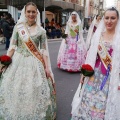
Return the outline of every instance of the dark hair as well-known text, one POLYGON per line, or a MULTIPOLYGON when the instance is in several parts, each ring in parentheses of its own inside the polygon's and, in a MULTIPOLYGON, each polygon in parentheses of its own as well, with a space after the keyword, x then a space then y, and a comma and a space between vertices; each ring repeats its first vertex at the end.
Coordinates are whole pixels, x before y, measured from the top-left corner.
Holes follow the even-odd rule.
POLYGON ((36 4, 32 2, 28 2, 25 6, 25 12, 27 7, 27 6, 31 5, 35 7, 36 7, 37 10, 37 5, 36 4))
POLYGON ((115 11, 117 15, 118 19, 119 18, 119 14, 118 10, 114 7, 110 7, 112 8, 109 8, 105 11, 104 16, 106 12, 109 11, 115 11))
POLYGON ((8 14, 7 12, 5 20, 6 19, 7 20, 12 18, 12 16, 9 12, 8 14))
POLYGON ((54 21, 54 19, 53 17, 51 21, 54 21))
POLYGON ((98 13, 96 16, 96 20, 98 17, 99 16, 100 16, 98 13))

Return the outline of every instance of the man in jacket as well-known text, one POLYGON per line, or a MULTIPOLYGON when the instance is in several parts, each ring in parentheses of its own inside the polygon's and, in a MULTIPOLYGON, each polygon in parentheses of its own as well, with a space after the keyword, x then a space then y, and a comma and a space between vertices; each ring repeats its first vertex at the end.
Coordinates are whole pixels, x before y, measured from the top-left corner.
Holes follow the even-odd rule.
POLYGON ((3 34, 6 39, 6 50, 9 48, 10 40, 12 34, 11 30, 12 32, 13 27, 10 26, 10 21, 12 17, 10 13, 8 13, 7 15, 6 13, 6 18, 4 22, 3 23, 2 27, 3 31, 3 34))

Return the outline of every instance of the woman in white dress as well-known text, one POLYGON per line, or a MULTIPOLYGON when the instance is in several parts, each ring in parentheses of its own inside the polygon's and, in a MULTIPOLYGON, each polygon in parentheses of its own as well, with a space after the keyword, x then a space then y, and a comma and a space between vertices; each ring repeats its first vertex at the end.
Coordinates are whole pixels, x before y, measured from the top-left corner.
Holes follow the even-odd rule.
POLYGON ((85 62, 86 54, 87 50, 86 49, 85 43, 83 37, 82 25, 79 15, 78 16, 77 12, 72 12, 70 17, 67 23, 66 29, 65 32, 66 36, 67 34, 67 38, 62 40, 62 41, 59 51, 58 55, 57 64, 58 68, 71 72, 76 72, 80 71, 80 69, 81 65, 85 62))
POLYGON ((87 48, 88 50, 91 44, 91 41, 92 37, 94 34, 100 22, 101 18, 101 16, 100 15, 96 15, 94 18, 94 19, 91 24, 89 29, 86 41, 87 48))
POLYGON ((51 69, 50 65, 49 54, 47 43, 46 33, 44 29, 40 26, 40 15, 36 5, 34 3, 30 2, 26 4, 21 13, 21 16, 14 29, 13 34, 11 40, 10 47, 7 53, 7 55, 11 57, 12 59, 12 64, 4 71, 0 80, 1 81, 0 88, 0 119, 3 120, 54 120, 56 115, 56 100, 55 96, 54 79, 51 69))
POLYGON ((94 69, 94 75, 91 77, 86 77, 83 82, 83 75, 81 78, 80 83, 80 84, 76 93, 73 100, 72 107, 72 116, 71 120, 120 120, 120 59, 120 23, 119 14, 118 12, 114 7, 107 9, 104 14, 104 16, 100 23, 100 24, 95 33, 92 39, 92 41, 85 63, 91 65, 94 69), (81 90, 81 85, 83 83, 83 86, 81 90))

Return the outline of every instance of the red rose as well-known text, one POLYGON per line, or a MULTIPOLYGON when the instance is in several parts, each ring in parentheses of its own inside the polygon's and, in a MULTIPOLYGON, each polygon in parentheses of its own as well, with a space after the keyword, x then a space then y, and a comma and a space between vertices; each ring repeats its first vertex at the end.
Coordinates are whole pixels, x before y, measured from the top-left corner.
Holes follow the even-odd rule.
POLYGON ((83 64, 81 68, 81 73, 85 76, 89 76, 89 77, 93 75, 94 73, 94 71, 92 67, 88 64, 83 64))
POLYGON ((0 60, 1 64, 5 65, 9 65, 12 61, 12 60, 9 56, 5 55, 1 55, 3 56, 0 56, 0 60))
POLYGON ((93 68, 88 64, 83 64, 82 66, 82 70, 83 69, 90 71, 93 71, 93 68))

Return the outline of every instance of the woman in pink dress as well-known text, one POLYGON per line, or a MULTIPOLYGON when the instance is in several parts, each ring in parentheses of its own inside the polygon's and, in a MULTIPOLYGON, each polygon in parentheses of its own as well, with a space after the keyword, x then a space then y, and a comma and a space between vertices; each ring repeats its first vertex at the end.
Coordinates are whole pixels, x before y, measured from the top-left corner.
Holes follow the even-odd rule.
POLYGON ((80 66, 84 63, 86 55, 86 48, 82 33, 82 28, 81 21, 78 14, 76 13, 78 12, 72 12, 72 13, 67 23, 67 24, 66 28, 65 33, 67 36, 67 38, 62 40, 61 46, 60 47, 58 56, 57 63, 58 68, 71 72, 78 72, 80 68, 80 66))

